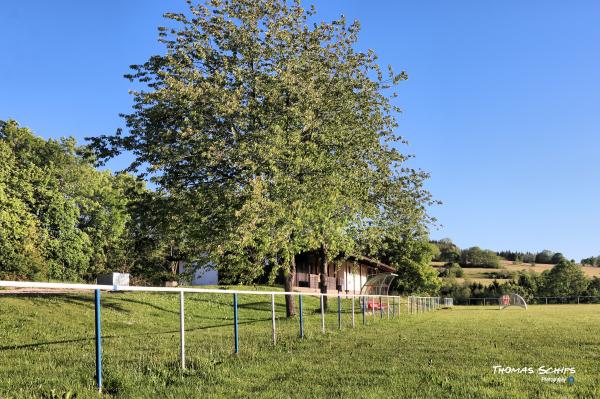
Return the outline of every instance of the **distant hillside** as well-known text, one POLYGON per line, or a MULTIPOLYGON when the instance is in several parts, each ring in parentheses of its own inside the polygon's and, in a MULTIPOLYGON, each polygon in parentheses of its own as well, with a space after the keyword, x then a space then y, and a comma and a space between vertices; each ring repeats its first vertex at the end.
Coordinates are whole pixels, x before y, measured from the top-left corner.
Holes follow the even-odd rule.
MULTIPOLYGON (((460 282, 467 279, 471 281, 480 283, 484 285, 490 285, 495 279, 500 283, 508 281, 519 271, 533 271, 540 273, 553 267, 553 264, 535 264, 534 266, 524 263, 518 264, 505 260, 500 260, 501 269, 479 268, 462 267, 464 277, 455 279, 460 282)), ((582 269, 588 278, 600 277, 600 267, 582 266, 582 269)), ((432 266, 440 271, 443 267, 445 262, 432 262, 432 266)))

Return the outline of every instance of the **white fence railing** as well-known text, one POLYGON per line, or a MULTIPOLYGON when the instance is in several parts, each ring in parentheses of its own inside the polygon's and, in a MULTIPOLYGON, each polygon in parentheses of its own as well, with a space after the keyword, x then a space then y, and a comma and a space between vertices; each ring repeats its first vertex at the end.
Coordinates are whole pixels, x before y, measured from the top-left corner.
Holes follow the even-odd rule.
MULTIPOLYGON (((532 297, 526 298, 527 303, 536 305, 551 304, 596 304, 600 303, 600 297, 596 296, 561 296, 563 297, 555 296, 538 296, 536 297, 532 297)), ((483 297, 481 298, 470 298, 462 300, 459 304, 470 305, 496 306, 500 304, 500 297, 483 297)))
MULTIPOLYGON (((0 281, 0 287, 25 288, 68 291, 94 291, 96 362, 96 380, 98 390, 102 391, 102 347, 101 324, 101 292, 158 292, 179 294, 180 332, 180 358, 181 366, 184 370, 186 366, 185 341, 185 293, 222 294, 228 294, 233 296, 234 354, 239 353, 238 295, 257 295, 270 297, 271 307, 271 319, 272 339, 273 345, 277 343, 275 301, 275 296, 293 296, 298 298, 299 337, 304 339, 303 297, 318 297, 320 306, 321 330, 326 333, 324 298, 328 297, 337 298, 337 319, 338 329, 342 329, 342 299, 351 299, 351 325, 354 329, 356 325, 355 317, 357 304, 364 326, 368 315, 374 319, 379 312, 379 319, 388 319, 400 316, 402 300, 401 296, 385 295, 369 295, 338 293, 263 291, 176 287, 151 287, 87 284, 47 283, 15 281, 0 281)), ((408 314, 421 313, 440 308, 440 299, 436 297, 408 297, 407 306, 408 314)))
POLYGON ((407 303, 407 309, 410 314, 414 313, 418 314, 438 309, 440 308, 440 297, 425 297, 409 296, 407 303))

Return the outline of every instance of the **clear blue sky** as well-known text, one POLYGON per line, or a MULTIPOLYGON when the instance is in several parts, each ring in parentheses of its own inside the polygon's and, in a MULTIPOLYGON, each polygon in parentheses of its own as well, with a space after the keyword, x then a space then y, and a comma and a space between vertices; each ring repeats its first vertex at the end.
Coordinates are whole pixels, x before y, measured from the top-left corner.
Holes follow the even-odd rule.
MULTIPOLYGON (((461 247, 476 245, 493 249, 534 250, 553 249, 573 258, 600 254, 600 109, 600 1, 413 1, 315 0, 320 17, 329 18, 342 14, 362 22, 361 47, 376 49, 382 62, 407 71, 410 79, 401 85, 399 103, 404 110, 400 120, 400 132, 412 143, 407 150, 417 156, 413 164, 432 173, 428 188, 445 204, 432 210, 444 228, 431 232, 434 238, 450 237, 461 247)), ((73 136, 81 140, 87 136, 112 132, 123 125, 117 113, 130 110, 129 82, 122 77, 130 64, 143 62, 152 54, 162 51, 156 41, 156 27, 162 23, 162 12, 182 9, 182 1, 135 0, 119 1, 6 1, 0 6, 0 119, 14 118, 44 137, 73 136)), ((119 160, 111 165, 115 169, 123 165, 119 160)))

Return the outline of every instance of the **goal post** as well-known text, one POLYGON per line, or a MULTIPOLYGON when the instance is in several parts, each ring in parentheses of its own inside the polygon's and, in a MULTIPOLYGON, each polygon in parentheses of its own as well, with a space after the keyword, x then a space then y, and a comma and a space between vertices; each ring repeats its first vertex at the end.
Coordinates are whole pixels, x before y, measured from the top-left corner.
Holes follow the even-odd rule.
POLYGON ((521 307, 526 310, 527 308, 527 304, 523 297, 515 293, 503 294, 499 299, 500 309, 504 309, 510 306, 516 306, 521 307))

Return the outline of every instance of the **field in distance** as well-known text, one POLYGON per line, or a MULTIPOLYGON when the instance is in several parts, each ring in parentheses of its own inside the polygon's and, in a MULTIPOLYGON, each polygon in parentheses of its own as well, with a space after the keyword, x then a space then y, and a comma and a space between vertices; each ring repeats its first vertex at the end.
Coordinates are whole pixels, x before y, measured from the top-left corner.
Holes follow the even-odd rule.
MULTIPOLYGON (((500 284, 510 280, 510 273, 516 273, 520 271, 533 271, 539 273, 552 268, 555 265, 549 264, 537 264, 533 265, 525 263, 515 264, 512 261, 500 260, 501 269, 463 267, 464 277, 455 279, 460 282, 467 280, 480 283, 484 285, 489 285, 496 279, 500 284)), ((582 269, 588 278, 600 277, 600 267, 582 266, 582 269)), ((432 264, 435 268, 439 269, 444 266, 444 262, 432 262, 432 264)))
MULTIPOLYGON (((357 328, 351 329, 350 300, 343 301, 342 331, 338 331, 335 300, 327 316, 327 333, 322 335, 317 299, 305 298, 304 307, 306 337, 300 340, 298 319, 283 319, 283 301, 278 298, 277 345, 272 347, 270 297, 240 296, 240 354, 233 356, 232 295, 186 294, 186 346, 188 370, 182 372, 179 366, 179 303, 177 294, 152 293, 114 293, 102 295, 102 313, 105 398, 192 398, 331 398, 335 397, 390 398, 527 398, 600 397, 598 354, 600 350, 600 305, 543 305, 500 310, 496 307, 461 307, 408 316, 404 304, 400 317, 388 319, 379 315, 366 315, 366 325, 362 325, 362 314, 356 313, 357 328), (543 382, 538 367, 576 369, 574 385, 543 382), (535 369, 531 374, 494 374, 494 366, 535 369)), ((94 385, 94 319, 93 296, 85 293, 66 295, 0 295, 0 398, 65 397, 69 392, 79 398, 98 398, 94 385)))

